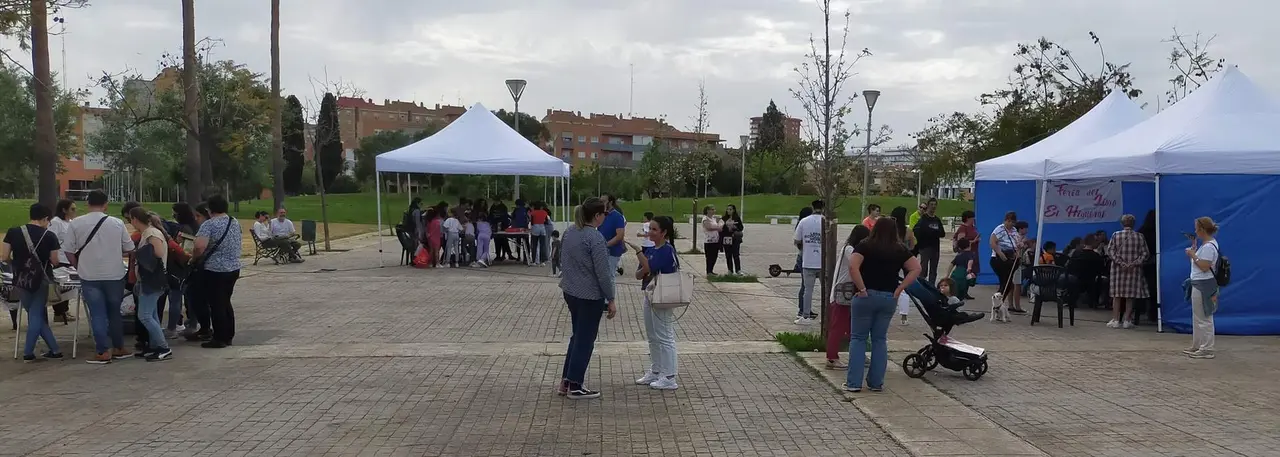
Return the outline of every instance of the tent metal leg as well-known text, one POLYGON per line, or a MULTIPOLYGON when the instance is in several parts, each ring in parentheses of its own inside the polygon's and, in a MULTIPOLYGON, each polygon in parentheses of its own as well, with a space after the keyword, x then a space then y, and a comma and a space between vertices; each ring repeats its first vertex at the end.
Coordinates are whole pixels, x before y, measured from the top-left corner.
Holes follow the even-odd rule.
POLYGON ((1161 175, 1156 173, 1155 180, 1155 210, 1157 215, 1156 220, 1155 266, 1156 270, 1156 296, 1154 305, 1158 306, 1157 311, 1157 329, 1158 333, 1163 333, 1163 324, 1162 307, 1158 305, 1163 303, 1162 296, 1162 289, 1160 282, 1162 278, 1161 273, 1161 253, 1162 249, 1161 236, 1162 231, 1159 223, 1161 208, 1161 175))
POLYGON ((1044 224, 1043 216, 1045 209, 1049 181, 1045 180, 1037 180, 1037 186, 1038 208, 1036 220, 1037 221, 1036 244, 1033 248, 1035 253, 1032 264, 1037 266, 1041 264, 1041 246, 1043 246, 1043 240, 1042 240, 1044 224))
POLYGON ((375 188, 377 219, 378 255, 379 267, 384 267, 383 258, 383 248, 382 241, 383 233, 381 232, 382 226, 382 216, 383 208, 381 204, 381 194, 380 190, 382 184, 380 180, 380 173, 375 170, 375 188))

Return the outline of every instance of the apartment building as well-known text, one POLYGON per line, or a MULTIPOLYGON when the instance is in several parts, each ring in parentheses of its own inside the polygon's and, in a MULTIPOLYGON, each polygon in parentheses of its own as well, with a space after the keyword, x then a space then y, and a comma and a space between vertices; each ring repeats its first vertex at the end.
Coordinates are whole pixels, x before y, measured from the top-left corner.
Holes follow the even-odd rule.
MULTIPOLYGON (((377 104, 371 99, 348 97, 339 97, 337 101, 339 116, 340 137, 343 144, 344 156, 350 166, 347 168, 352 171, 355 159, 354 150, 359 147, 360 139, 383 131, 398 130, 413 134, 422 130, 432 123, 447 125, 465 113, 466 107, 436 104, 429 108, 424 103, 385 99, 383 104, 377 104)), ((308 145, 308 157, 312 154, 308 145)))
MULTIPOLYGON (((790 117, 784 117, 784 136, 789 139, 797 140, 801 139, 801 119, 790 117)), ((760 127, 763 120, 763 116, 759 116, 750 118, 750 126, 749 141, 753 144, 758 140, 760 127)))
POLYGON ((76 148, 61 157, 61 171, 57 177, 59 195, 68 196, 78 193, 84 193, 92 188, 92 183, 103 175, 107 165, 100 154, 95 154, 89 150, 88 140, 90 136, 96 134, 103 126, 103 117, 111 111, 104 108, 91 107, 86 103, 75 110, 72 138, 76 148))
POLYGON ((551 139, 544 144, 544 149, 549 153, 571 164, 593 162, 599 163, 603 166, 633 168, 642 158, 645 151, 656 141, 678 151, 692 150, 700 145, 707 146, 718 150, 722 148, 720 135, 711 133, 698 134, 677 129, 655 118, 629 117, 608 114, 590 113, 585 117, 580 112, 548 109, 541 121, 550 134, 551 139))

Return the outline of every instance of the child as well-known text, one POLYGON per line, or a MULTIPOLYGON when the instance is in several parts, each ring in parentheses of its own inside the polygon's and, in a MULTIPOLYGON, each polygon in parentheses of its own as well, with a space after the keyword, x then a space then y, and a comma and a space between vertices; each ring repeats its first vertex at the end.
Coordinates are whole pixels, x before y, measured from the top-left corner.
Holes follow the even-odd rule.
POLYGON ((952 290, 956 296, 965 299, 972 299, 968 294, 968 288, 974 285, 976 278, 976 270, 977 266, 976 253, 970 250, 970 240, 964 238, 956 239, 956 245, 959 250, 951 263, 951 270, 946 279, 953 281, 952 290))
POLYGON ((1056 249, 1056 243, 1052 241, 1048 241, 1044 243, 1041 258, 1041 264, 1046 265, 1056 265, 1055 261, 1057 256, 1056 249))
MULTIPOLYGON (((958 308, 964 304, 955 292, 957 284, 952 278, 941 278, 937 284, 937 288, 940 293, 947 298, 947 303, 949 308, 954 309, 958 308)), ((949 334, 943 334, 939 341, 940 344, 947 344, 949 341, 949 334)))
POLYGON ((529 213, 530 231, 530 238, 532 261, 533 266, 539 266, 545 263, 548 254, 543 250, 544 240, 547 236, 546 225, 549 215, 543 203, 539 201, 535 201, 532 205, 532 209, 529 213))
POLYGON ((425 214, 426 224, 426 228, 425 243, 427 247, 428 259, 427 265, 431 267, 439 266, 442 258, 440 254, 441 246, 441 240, 443 236, 442 225, 442 221, 436 208, 428 208, 425 214))
POLYGON ((442 266, 444 259, 447 259, 451 268, 456 268, 460 255, 460 248, 461 236, 463 229, 458 217, 461 213, 459 208, 455 208, 452 215, 443 222, 442 226, 446 240, 445 248, 445 252, 442 258, 442 266))
POLYGON ((642 240, 641 245, 642 253, 647 256, 649 252, 655 245, 654 241, 649 239, 650 223, 655 216, 653 212, 645 212, 643 215, 643 223, 640 230, 636 235, 642 240))
POLYGON ((551 259, 552 275, 556 277, 560 277, 560 252, 561 248, 560 233, 557 229, 551 232, 551 259))
MULTIPOLYGON (((526 202, 522 199, 515 200, 515 207, 510 214, 511 222, 509 228, 518 231, 525 231, 529 230, 529 211, 526 206, 526 202)), ((523 244, 525 240, 521 237, 515 237, 516 245, 516 256, 528 255, 527 251, 521 251, 529 248, 523 244)))
POLYGON ((476 253, 476 227, 471 221, 466 211, 464 211, 460 219, 463 229, 461 257, 459 264, 474 267, 479 266, 475 264, 476 253))
POLYGON ((542 250, 544 254, 542 259, 543 263, 549 262, 551 257, 551 239, 550 234, 556 231, 555 224, 550 213, 551 209, 544 205, 543 208, 547 210, 549 214, 545 222, 545 232, 549 236, 544 237, 543 240, 542 250))
POLYGON ((487 211, 480 211, 476 225, 476 229, 477 237, 476 242, 478 246, 477 261, 481 267, 487 268, 489 266, 490 252, 490 244, 492 237, 492 225, 489 221, 487 215, 487 211))

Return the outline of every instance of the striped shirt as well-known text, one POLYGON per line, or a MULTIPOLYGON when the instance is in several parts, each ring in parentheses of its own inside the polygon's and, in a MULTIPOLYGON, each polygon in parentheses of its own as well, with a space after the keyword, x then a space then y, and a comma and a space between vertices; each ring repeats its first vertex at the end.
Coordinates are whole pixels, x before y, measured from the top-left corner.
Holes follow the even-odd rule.
POLYGON ((614 301, 613 277, 615 272, 610 268, 609 252, 603 235, 594 227, 580 227, 571 223, 561 238, 560 267, 562 273, 559 285, 565 294, 581 299, 614 301))

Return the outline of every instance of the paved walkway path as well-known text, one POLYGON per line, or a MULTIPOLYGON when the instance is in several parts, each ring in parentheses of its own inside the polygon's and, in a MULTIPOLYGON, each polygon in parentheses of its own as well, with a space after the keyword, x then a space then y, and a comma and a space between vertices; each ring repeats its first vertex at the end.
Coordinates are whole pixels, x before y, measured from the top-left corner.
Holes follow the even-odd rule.
MULTIPOLYGON (((912 380, 891 367, 885 393, 846 394, 836 389, 845 373, 821 370, 821 354, 790 355, 771 340, 774 332, 817 330, 792 324, 798 278, 768 278, 757 284, 699 283, 694 304, 679 323, 681 390, 661 393, 630 384, 647 362, 637 281, 620 280, 620 317, 605 322, 588 381, 605 392, 600 400, 573 402, 553 395, 568 332, 568 318, 554 280, 542 269, 521 266, 427 271, 378 264, 375 237, 365 236, 333 243, 347 252, 320 255, 298 265, 250 267, 236 289, 236 309, 240 331, 234 347, 214 352, 178 342, 174 361, 156 365, 135 360, 97 367, 70 360, 30 364, 0 362, 0 431, 6 437, 0 455, 495 455, 1051 455, 1056 456, 1267 455, 1280 445, 1278 344, 1274 338, 1219 337, 1220 357, 1197 362, 1178 355, 1188 336, 1105 329, 1098 314, 1083 311, 1075 327, 1029 326, 1025 317, 1008 324, 977 322, 956 331, 961 339, 992 350, 990 373, 975 383, 947 371, 912 380)), ((791 263, 794 255, 785 226, 751 225, 744 254, 748 272, 763 272, 769 263, 791 263)), ((889 337, 893 361, 924 344, 922 322, 916 316, 908 326, 895 326, 889 337)), ((384 262, 394 266, 399 248, 390 237, 384 241, 384 262)), ((686 266, 702 272, 701 257, 684 256, 686 266)), ((70 340, 70 327, 54 328, 64 344, 70 340)), ((12 344, 12 333, 5 333, 0 344, 12 344)))

